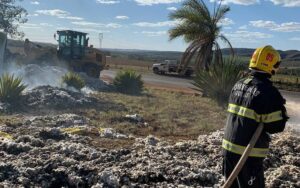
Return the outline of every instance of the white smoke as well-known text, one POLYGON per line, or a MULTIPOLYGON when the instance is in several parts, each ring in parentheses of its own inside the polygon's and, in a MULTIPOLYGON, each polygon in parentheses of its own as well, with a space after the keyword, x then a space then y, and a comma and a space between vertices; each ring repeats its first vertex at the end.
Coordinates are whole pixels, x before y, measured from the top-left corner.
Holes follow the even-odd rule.
POLYGON ((69 71, 65 68, 56 66, 42 65, 33 64, 23 65, 19 65, 12 63, 11 63, 6 67, 5 72, 11 74, 15 75, 13 76, 21 77, 24 84, 26 84, 28 89, 31 89, 35 87, 44 85, 48 85, 56 87, 60 87, 61 85, 61 77, 69 71))
MULTIPOLYGON (((32 89, 39 86, 43 86, 47 85, 55 87, 59 87, 67 89, 73 91, 78 92, 78 90, 74 88, 68 86, 62 83, 62 77, 70 71, 67 68, 56 66, 32 64, 25 65, 18 65, 14 63, 9 63, 6 67, 4 72, 15 75, 14 76, 22 78, 22 83, 27 85, 27 89, 32 89)), ((97 78, 92 78, 86 75, 86 74, 82 72, 78 74, 84 79, 86 86, 80 90, 81 92, 87 94, 91 94, 97 91, 105 90, 108 86, 108 84, 101 80, 97 78)))
POLYGON ((81 90, 81 92, 86 94, 89 95, 95 93, 95 90, 91 89, 92 88, 85 86, 87 87, 83 87, 81 90))

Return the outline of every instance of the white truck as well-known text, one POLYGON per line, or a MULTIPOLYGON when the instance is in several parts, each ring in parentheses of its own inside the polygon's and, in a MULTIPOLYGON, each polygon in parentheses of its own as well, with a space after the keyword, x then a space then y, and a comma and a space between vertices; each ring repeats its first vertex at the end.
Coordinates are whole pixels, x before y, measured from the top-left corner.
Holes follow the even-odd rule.
POLYGON ((193 73, 194 72, 192 67, 188 67, 184 70, 179 67, 178 66, 178 61, 176 60, 165 60, 161 63, 153 64, 152 67, 152 69, 155 74, 165 74, 176 73, 182 75, 190 77, 193 73))

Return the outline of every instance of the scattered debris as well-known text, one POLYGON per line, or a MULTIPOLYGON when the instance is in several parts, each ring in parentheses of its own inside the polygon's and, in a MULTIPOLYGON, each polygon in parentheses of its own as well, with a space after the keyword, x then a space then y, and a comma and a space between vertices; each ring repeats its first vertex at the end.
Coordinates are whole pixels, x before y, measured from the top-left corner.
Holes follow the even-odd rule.
POLYGON ((48 128, 41 130, 39 133, 39 137, 45 140, 50 139, 57 140, 61 140, 65 139, 66 135, 62 134, 62 133, 59 129, 53 128, 48 128))
POLYGON ((117 133, 116 130, 115 130, 111 128, 101 128, 99 129, 100 135, 101 137, 108 138, 113 138, 122 139, 127 138, 129 137, 123 134, 117 133))
POLYGON ((278 168, 274 168, 267 170, 266 175, 267 188, 268 187, 272 188, 285 187, 300 187, 300 169, 298 164, 298 167, 291 165, 283 165, 278 168))
POLYGON ((128 119, 137 123, 139 123, 143 121, 143 119, 140 115, 136 114, 132 115, 126 115, 125 117, 128 119))
POLYGON ((126 119, 131 122, 136 123, 140 125, 142 125, 146 127, 148 126, 148 123, 144 121, 143 117, 137 114, 133 114, 135 115, 126 115, 125 118, 126 119))
POLYGON ((8 154, 17 155, 23 152, 27 152, 33 148, 28 144, 26 143, 17 143, 13 141, 9 140, 4 140, 0 142, 0 151, 3 151, 7 153, 8 154))
POLYGON ((30 90, 26 91, 23 95, 24 103, 27 106, 33 108, 61 109, 65 109, 77 107, 81 107, 93 105, 95 104, 96 100, 95 98, 87 96, 79 92, 76 92, 61 88, 49 86, 40 86, 30 90))
POLYGON ((5 113, 9 112, 9 110, 11 107, 9 104, 0 102, 0 113, 5 113))
POLYGON ((58 110, 72 110, 72 112, 77 108, 83 109, 86 108, 91 108, 99 110, 104 110, 106 111, 111 109, 118 110, 124 109, 125 107, 119 104, 114 103, 105 99, 96 98, 96 97, 80 91, 71 90, 57 87, 49 86, 40 86, 30 90, 27 90, 21 94, 21 104, 14 105, 10 105, 5 103, 0 103, 0 113, 7 113, 5 114, 20 112, 24 111, 29 112, 39 111, 40 112, 54 112, 58 110))
MULTIPOLYGON (((125 139, 129 137, 117 133, 113 128, 97 128, 89 126, 89 120, 82 116, 71 114, 62 114, 55 116, 37 116, 28 118, 22 125, 10 129, 0 124, 0 130, 14 137, 14 141, 7 139, 0 141, 0 154, 1 158, 0 169, 0 186, 15 187, 27 186, 32 187, 137 187, 219 187, 225 181, 221 173, 222 165, 222 157, 221 142, 223 135, 223 130, 217 131, 207 135, 199 136, 198 140, 185 141, 174 144, 170 144, 153 136, 149 136, 145 138, 137 138, 130 149, 107 149, 97 147, 91 143, 94 137, 98 139, 112 139, 121 138, 125 139)), ((299 187, 300 157, 299 137, 290 132, 272 136, 271 152, 265 162, 266 187, 299 187)))
POLYGON ((144 138, 136 138, 136 145, 140 145, 141 147, 141 145, 156 146, 160 141, 160 140, 152 135, 151 135, 147 136, 147 137, 143 139, 144 138))
POLYGON ((81 116, 74 114, 70 114, 66 113, 68 114, 64 114, 52 116, 51 115, 47 116, 38 116, 28 117, 25 122, 26 125, 37 126, 41 125, 46 126, 44 125, 51 127, 59 127, 66 128, 70 127, 79 126, 85 125, 89 123, 89 119, 83 116, 81 116))
POLYGON ((104 81, 98 78, 93 78, 88 76, 84 73, 79 73, 80 76, 84 79, 86 87, 85 86, 82 90, 85 92, 100 91, 111 91, 113 89, 111 85, 104 81))

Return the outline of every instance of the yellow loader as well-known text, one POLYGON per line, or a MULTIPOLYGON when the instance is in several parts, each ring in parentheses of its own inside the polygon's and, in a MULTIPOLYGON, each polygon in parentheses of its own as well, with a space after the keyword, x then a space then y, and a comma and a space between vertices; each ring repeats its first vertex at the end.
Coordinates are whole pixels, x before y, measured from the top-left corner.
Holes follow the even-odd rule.
MULTIPOLYGON (((105 68, 106 62, 106 58, 109 54, 108 52, 104 52, 97 49, 92 46, 88 46, 88 42, 87 33, 69 30, 62 30, 57 32, 54 36, 58 43, 57 49, 52 45, 41 45, 33 43, 26 39, 24 43, 24 54, 16 53, 12 53, 8 50, 5 52, 7 60, 11 60, 19 64, 39 64, 44 62, 50 65, 60 66, 64 67, 65 65, 70 70, 77 72, 85 72, 89 77, 99 78, 101 71, 105 68)), ((7 41, 6 34, 4 33, 0 33, 0 64, 3 65, 3 61, 4 53, 7 41)))

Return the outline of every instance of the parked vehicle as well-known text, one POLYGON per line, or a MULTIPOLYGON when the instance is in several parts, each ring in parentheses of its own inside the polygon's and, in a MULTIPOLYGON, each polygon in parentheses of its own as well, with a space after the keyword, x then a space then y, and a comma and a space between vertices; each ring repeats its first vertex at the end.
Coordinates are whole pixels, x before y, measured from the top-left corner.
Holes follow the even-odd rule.
POLYGON ((185 76, 189 76, 188 77, 192 75, 194 71, 192 67, 187 67, 186 69, 182 69, 182 67, 180 67, 178 61, 176 60, 165 60, 161 63, 155 64, 153 64, 152 69, 155 74, 171 74, 173 73, 185 76))

